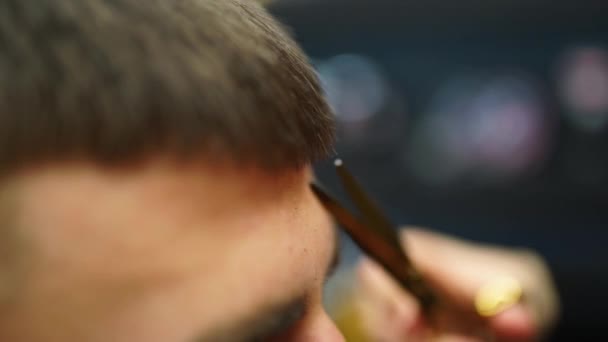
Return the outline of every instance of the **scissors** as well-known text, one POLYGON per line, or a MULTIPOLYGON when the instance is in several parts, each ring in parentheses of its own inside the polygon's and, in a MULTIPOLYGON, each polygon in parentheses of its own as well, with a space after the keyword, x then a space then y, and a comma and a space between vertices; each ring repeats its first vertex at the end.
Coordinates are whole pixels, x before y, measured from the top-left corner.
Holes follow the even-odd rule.
POLYGON ((410 260, 400 242, 397 230, 376 206, 344 165, 341 159, 336 159, 334 164, 342 185, 361 214, 360 219, 344 207, 317 184, 311 184, 312 190, 325 208, 330 212, 337 222, 366 254, 377 262, 397 281, 399 285, 413 295, 417 300, 425 316, 430 319, 431 313, 437 305, 437 298, 410 260))

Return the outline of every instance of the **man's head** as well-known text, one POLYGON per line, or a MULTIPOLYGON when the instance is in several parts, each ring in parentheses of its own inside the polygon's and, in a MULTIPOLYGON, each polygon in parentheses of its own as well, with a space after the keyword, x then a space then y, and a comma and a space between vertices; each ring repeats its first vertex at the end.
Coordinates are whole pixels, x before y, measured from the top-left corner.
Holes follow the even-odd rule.
POLYGON ((186 0, 153 0, 144 2, 135 0, 78 1, 74 0, 38 0, 34 1, 2 0, 0 4, 0 109, 0 159, 3 169, 45 158, 52 160, 80 157, 103 162, 131 161, 135 158, 164 151, 173 155, 188 156, 206 154, 208 158, 235 159, 273 167, 301 166, 313 159, 324 156, 331 149, 332 129, 330 110, 321 96, 317 79, 299 48, 265 12, 252 1, 186 0))
POLYGON ((340 337, 320 306, 321 289, 335 252, 335 239, 330 220, 309 190, 310 163, 330 152, 333 132, 331 114, 320 93, 318 82, 303 54, 274 21, 252 1, 222 0, 40 0, 36 1, 0 0, 0 231, 2 235, 0 269, 0 339, 15 341, 87 340, 138 341, 241 340, 280 333, 283 339, 317 340, 340 337))

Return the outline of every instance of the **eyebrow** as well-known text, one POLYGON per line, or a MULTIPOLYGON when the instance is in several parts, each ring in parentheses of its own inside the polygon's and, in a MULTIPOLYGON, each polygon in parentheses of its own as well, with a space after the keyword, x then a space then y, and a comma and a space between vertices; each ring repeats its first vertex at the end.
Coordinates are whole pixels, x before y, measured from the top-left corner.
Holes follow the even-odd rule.
MULTIPOLYGON (((265 341, 286 331, 293 326, 304 316, 307 306, 307 298, 304 296, 298 296, 291 300, 260 312, 256 312, 254 318, 237 323, 230 327, 210 335, 205 334, 193 340, 197 342, 212 341, 253 341, 265 341)), ((339 265, 340 257, 340 240, 337 228, 335 226, 331 228, 334 233, 334 240, 332 256, 328 264, 325 274, 324 283, 335 273, 339 265)))

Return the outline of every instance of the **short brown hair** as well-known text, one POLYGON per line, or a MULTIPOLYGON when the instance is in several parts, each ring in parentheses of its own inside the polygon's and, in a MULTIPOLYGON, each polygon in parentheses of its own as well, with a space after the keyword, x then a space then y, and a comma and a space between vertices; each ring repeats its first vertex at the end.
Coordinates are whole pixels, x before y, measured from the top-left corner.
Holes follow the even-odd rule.
POLYGON ((83 157, 105 162, 127 161, 158 150, 184 155, 202 152, 274 167, 296 166, 323 157, 330 152, 333 138, 332 115, 321 93, 317 78, 302 52, 277 23, 255 1, 223 0, 0 0, 0 169, 6 171, 25 163, 46 159, 83 157))

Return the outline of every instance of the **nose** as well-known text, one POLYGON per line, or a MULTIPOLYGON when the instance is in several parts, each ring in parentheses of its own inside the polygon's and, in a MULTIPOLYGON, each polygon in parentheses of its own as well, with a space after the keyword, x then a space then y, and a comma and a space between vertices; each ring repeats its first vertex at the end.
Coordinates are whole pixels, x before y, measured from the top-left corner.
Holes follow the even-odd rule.
POLYGON ((301 322, 287 332, 271 339, 272 342, 281 342, 285 341, 296 342, 345 342, 345 339, 337 327, 324 310, 315 310, 309 313, 301 322))
POLYGON ((339 330, 333 320, 329 317, 325 311, 321 311, 318 315, 315 315, 314 319, 310 323, 307 336, 306 341, 325 342, 345 342, 345 338, 339 330))

